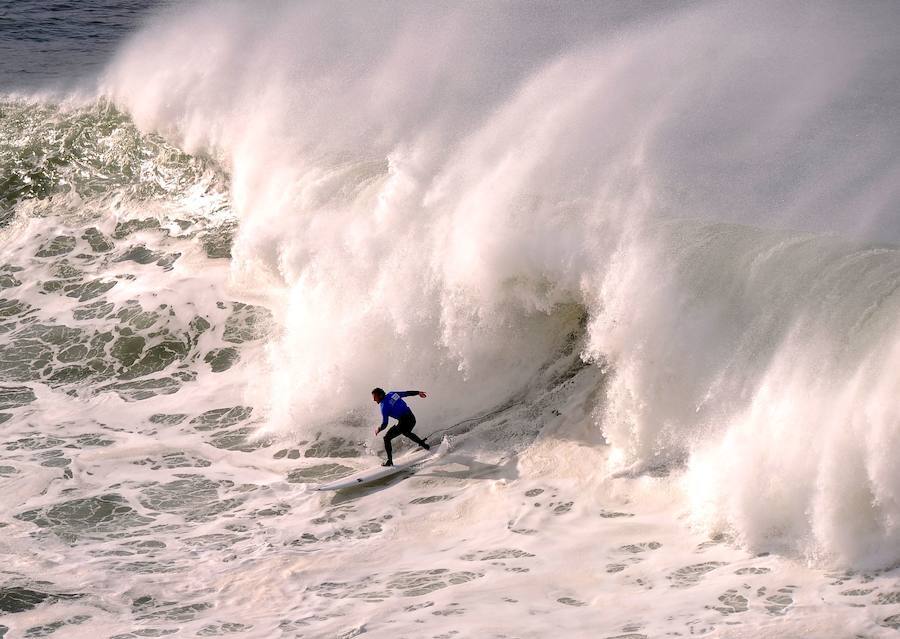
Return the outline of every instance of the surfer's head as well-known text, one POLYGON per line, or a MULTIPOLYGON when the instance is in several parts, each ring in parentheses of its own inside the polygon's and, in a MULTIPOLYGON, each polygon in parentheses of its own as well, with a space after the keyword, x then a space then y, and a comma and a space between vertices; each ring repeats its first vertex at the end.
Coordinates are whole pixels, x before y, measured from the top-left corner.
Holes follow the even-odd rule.
POLYGON ((385 391, 381 388, 377 387, 372 390, 373 399, 376 403, 380 403, 385 397, 385 391))

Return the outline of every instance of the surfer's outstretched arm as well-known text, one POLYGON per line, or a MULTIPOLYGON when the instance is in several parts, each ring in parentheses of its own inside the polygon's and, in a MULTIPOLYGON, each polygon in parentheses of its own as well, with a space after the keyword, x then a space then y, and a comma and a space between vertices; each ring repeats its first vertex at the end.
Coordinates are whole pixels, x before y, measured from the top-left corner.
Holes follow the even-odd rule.
POLYGON ((402 397, 415 396, 417 395, 424 398, 428 396, 424 391, 412 390, 409 391, 405 391, 397 393, 402 397))

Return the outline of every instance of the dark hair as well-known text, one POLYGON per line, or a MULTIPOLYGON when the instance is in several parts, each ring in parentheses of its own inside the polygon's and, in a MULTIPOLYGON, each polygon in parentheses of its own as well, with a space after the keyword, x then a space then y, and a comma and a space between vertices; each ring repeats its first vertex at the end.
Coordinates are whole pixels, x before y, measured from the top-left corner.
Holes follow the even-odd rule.
POLYGON ((382 397, 386 394, 384 390, 380 387, 376 387, 370 392, 374 395, 377 395, 382 397))

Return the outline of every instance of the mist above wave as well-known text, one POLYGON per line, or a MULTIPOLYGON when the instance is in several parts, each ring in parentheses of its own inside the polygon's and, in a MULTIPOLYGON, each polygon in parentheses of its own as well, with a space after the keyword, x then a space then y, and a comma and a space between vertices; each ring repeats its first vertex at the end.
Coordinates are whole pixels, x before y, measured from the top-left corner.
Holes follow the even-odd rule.
POLYGON ((587 318, 583 356, 615 371, 595 418, 612 446, 612 465, 636 468, 688 457, 687 481, 717 488, 691 491, 699 525, 734 528, 752 546, 777 537, 794 549, 808 545, 851 562, 874 556, 886 562, 896 547, 899 479, 884 465, 881 450, 897 451, 895 414, 884 406, 897 377, 894 360, 897 260, 894 248, 857 245, 855 237, 897 240, 898 164, 896 9, 888 6, 694 4, 683 8, 472 6, 425 7, 271 2, 258 9, 238 3, 199 4, 166 12, 125 45, 105 76, 105 92, 144 128, 161 132, 187 150, 213 153, 230 172, 233 203, 241 221, 233 252, 233 277, 243 285, 271 290, 284 333, 270 346, 272 427, 310 429, 347 421, 369 407, 366 392, 374 385, 439 388, 422 412, 433 420, 460 419, 522 391, 587 318), (845 484, 838 458, 855 449, 856 480, 845 484), (789 480, 790 488, 759 489, 758 470, 789 480), (837 532, 849 512, 864 522, 849 536, 837 532))

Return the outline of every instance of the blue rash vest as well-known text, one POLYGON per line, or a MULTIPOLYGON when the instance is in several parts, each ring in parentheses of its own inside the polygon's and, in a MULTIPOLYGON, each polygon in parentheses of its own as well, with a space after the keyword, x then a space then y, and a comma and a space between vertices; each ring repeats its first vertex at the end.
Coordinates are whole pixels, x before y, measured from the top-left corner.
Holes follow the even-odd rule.
POLYGON ((381 411, 383 418, 382 427, 386 426, 390 417, 398 419, 411 410, 407 404, 403 401, 403 397, 418 395, 420 391, 389 391, 380 403, 381 411))

